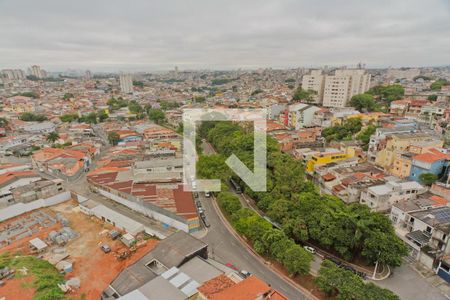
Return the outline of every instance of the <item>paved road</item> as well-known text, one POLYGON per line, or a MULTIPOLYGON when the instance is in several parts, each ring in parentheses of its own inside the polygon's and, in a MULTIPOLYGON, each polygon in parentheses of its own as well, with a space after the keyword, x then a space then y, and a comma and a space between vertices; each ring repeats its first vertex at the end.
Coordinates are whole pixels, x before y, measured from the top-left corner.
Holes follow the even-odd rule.
POLYGON ((391 277, 382 281, 373 282, 377 285, 391 290, 401 297, 401 299, 410 300, 421 300, 425 299, 430 300, 442 300, 447 299, 440 291, 440 290, 432 285, 408 264, 404 262, 403 265, 394 270, 394 275, 391 277))

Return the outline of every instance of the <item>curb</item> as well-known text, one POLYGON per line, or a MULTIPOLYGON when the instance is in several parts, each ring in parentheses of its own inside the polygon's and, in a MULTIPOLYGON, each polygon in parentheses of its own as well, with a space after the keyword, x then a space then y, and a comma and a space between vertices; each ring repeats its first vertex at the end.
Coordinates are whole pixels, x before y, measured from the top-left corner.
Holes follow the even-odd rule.
MULTIPOLYGON (((269 263, 257 253, 247 243, 234 229, 222 213, 218 205, 215 197, 213 197, 214 201, 212 201, 213 206, 217 214, 229 232, 243 244, 248 252, 265 265, 268 265, 269 263)), ((272 271, 292 286, 304 293, 304 296, 308 297, 314 300, 320 300, 315 296, 311 292, 300 285, 287 276, 280 272, 276 269, 271 269, 272 271)))

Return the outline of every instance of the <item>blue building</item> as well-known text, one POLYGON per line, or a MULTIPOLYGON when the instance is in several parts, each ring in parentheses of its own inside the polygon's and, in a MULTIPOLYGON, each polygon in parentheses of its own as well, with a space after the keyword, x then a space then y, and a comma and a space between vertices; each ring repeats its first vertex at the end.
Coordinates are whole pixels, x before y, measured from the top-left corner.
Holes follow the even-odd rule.
POLYGON ((448 175, 449 160, 448 157, 449 155, 442 153, 435 149, 431 149, 434 151, 417 155, 412 158, 412 162, 409 179, 419 182, 421 174, 430 173, 440 177, 448 175))

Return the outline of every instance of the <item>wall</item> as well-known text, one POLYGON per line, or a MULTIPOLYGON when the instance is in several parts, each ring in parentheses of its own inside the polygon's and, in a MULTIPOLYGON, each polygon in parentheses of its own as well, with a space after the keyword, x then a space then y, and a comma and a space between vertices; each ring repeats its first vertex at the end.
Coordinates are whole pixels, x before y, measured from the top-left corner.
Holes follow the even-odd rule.
POLYGON ((102 189, 97 189, 97 191, 104 196, 111 199, 132 209, 143 214, 161 222, 171 227, 188 232, 189 232, 188 224, 181 222, 170 217, 157 212, 153 210, 138 203, 127 200, 117 195, 111 193, 102 189))
POLYGON ((25 203, 19 203, 12 205, 0 210, 0 222, 20 215, 33 210, 54 205, 58 204, 71 199, 71 194, 67 191, 45 199, 40 199, 29 203, 23 204, 25 203))

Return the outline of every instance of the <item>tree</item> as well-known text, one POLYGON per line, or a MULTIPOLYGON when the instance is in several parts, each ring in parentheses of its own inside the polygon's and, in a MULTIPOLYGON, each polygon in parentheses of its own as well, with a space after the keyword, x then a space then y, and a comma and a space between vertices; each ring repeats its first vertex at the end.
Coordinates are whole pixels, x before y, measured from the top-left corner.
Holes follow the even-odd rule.
POLYGON ((153 121, 157 124, 160 124, 164 122, 165 120, 165 116, 164 112, 160 109, 154 109, 150 108, 148 111, 148 115, 149 119, 153 121))
POLYGON ((48 141, 52 143, 53 143, 60 138, 59 137, 59 136, 57 132, 52 132, 48 134, 46 138, 47 140, 48 141))
POLYGON ((134 100, 133 100, 128 103, 128 108, 131 113, 137 114, 143 111, 143 109, 141 105, 134 100))
POLYGON ((375 132, 377 127, 374 125, 369 125, 359 133, 356 137, 359 140, 364 144, 364 146, 368 145, 370 138, 375 132))
POLYGON ((232 215, 238 211, 242 206, 238 197, 234 194, 230 192, 220 192, 217 198, 219 204, 222 209, 226 211, 229 215, 232 215))
POLYGON ((19 117, 20 120, 27 122, 32 122, 30 121, 38 122, 42 122, 47 120, 47 117, 44 115, 36 114, 29 112, 24 112, 26 113, 22 113, 19 117))
POLYGON ((107 118, 108 120, 108 115, 106 111, 104 110, 99 110, 97 113, 97 115, 99 122, 104 122, 107 118))
POLYGON ((424 173, 419 176, 419 178, 420 182, 425 185, 430 186, 437 181, 438 177, 437 175, 430 173, 424 173))
POLYGON ((75 97, 74 96, 72 93, 65 93, 63 97, 64 100, 67 100, 75 97))
POLYGON ((356 95, 351 98, 350 105, 354 107, 356 109, 362 112, 363 111, 369 111, 369 112, 378 110, 378 107, 376 102, 375 101, 373 96, 369 94, 363 93, 365 94, 360 94, 356 95))
POLYGON ((117 145, 120 140, 120 137, 118 133, 116 132, 109 132, 108 135, 108 140, 110 144, 114 146, 117 145))
POLYGON ((381 299, 386 300, 400 300, 399 297, 389 290, 378 287, 371 283, 365 284, 362 279, 351 271, 339 267, 329 260, 323 260, 319 273, 315 280, 320 290, 331 296, 337 295, 337 299, 348 300, 356 299, 357 300, 362 299, 373 300, 377 300, 381 299))
POLYGON ((426 98, 430 101, 433 102, 437 100, 438 96, 436 95, 430 95, 426 98))
POLYGON ((392 84, 394 85, 382 86, 376 86, 370 89, 367 93, 375 96, 379 98, 384 101, 389 103, 395 100, 399 100, 403 98, 405 91, 403 87, 401 85, 397 84, 392 84))
POLYGON ((142 81, 133 80, 133 86, 137 86, 138 87, 143 88, 144 84, 142 81))
POLYGON ((78 119, 78 114, 65 114, 59 117, 62 122, 72 122, 78 119))
POLYGON ((91 112, 88 114, 83 116, 79 119, 82 123, 83 122, 91 124, 97 124, 97 113, 95 112, 91 112))
POLYGON ((293 96, 292 100, 297 101, 302 101, 309 102, 307 103, 313 102, 314 99, 313 99, 315 92, 311 90, 304 90, 300 87, 298 87, 293 96))
POLYGON ((193 99, 195 103, 202 103, 206 101, 206 97, 204 96, 195 96, 193 99))
POLYGON ((286 250, 284 256, 283 260, 283 264, 291 274, 295 275, 300 274, 298 275, 303 275, 308 274, 310 268, 310 264, 312 260, 312 255, 297 244, 293 244, 286 250))
POLYGON ((4 127, 8 124, 8 120, 6 118, 0 117, 0 127, 4 127))
POLYGON ((450 82, 443 78, 442 78, 433 82, 430 87, 432 91, 433 90, 442 90, 440 89, 444 86, 450 85, 450 82))

